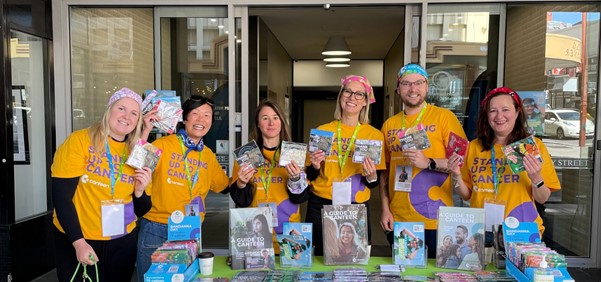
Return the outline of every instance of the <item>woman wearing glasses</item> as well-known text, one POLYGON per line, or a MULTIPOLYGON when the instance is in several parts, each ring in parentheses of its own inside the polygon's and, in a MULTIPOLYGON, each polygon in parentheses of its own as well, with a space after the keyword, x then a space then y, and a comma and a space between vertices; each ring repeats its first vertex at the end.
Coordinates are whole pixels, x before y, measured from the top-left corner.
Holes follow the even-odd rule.
MULTIPOLYGON (((276 103, 269 100, 264 100, 257 107, 255 117, 255 125, 250 140, 255 140, 262 153, 266 163, 263 167, 255 168, 248 164, 241 167, 235 162, 230 187, 230 196, 238 207, 259 207, 263 206, 272 207, 273 219, 268 219, 273 222, 274 229, 276 234, 282 234, 284 222, 300 222, 300 212, 299 205, 301 192, 308 186, 303 168, 305 164, 297 164, 293 162, 285 166, 278 166, 281 150, 281 141, 291 141, 290 132, 283 113, 281 109, 276 103)), ((274 235, 274 246, 279 254, 278 244, 274 235)))
MULTIPOLYGON (((332 146, 332 152, 326 156, 326 152, 319 150, 313 152, 310 157, 311 165, 307 167, 307 177, 313 185, 309 196, 306 217, 306 221, 313 223, 313 234, 315 250, 315 255, 322 255, 323 251, 322 234, 322 219, 321 210, 323 206, 340 203, 361 203, 366 205, 369 219, 369 209, 370 189, 379 186, 378 170, 385 169, 384 154, 380 154, 380 158, 378 166, 369 158, 364 158, 363 163, 354 163, 352 160, 355 140, 379 140, 384 142, 384 137, 381 132, 369 124, 368 116, 370 103, 375 102, 373 90, 367 78, 355 75, 349 75, 341 79, 341 87, 337 100, 334 115, 335 121, 319 126, 318 129, 333 132, 335 137, 332 146)), ((371 231, 368 227, 368 238, 371 231)))
MULTIPOLYGON (((162 155, 153 173, 151 189, 146 190, 151 199, 152 205, 149 212, 140 220, 140 229, 138 243, 137 267, 138 281, 144 281, 143 276, 150 266, 152 253, 167 240, 167 225, 169 216, 176 210, 185 211, 194 206, 196 213, 203 221, 206 210, 204 201, 209 191, 227 194, 228 178, 218 162, 215 155, 210 148, 204 146, 203 138, 212 126, 214 104, 212 100, 202 96, 194 95, 183 103, 183 123, 178 124, 177 133, 160 138, 152 143, 162 151, 162 155)), ((147 114, 144 118, 145 128, 142 136, 147 137, 152 129, 151 120, 158 118, 152 114, 147 114)))
MULTIPOLYGON (((523 166, 525 170, 516 175, 512 173, 502 149, 506 145, 510 144, 528 137, 526 119, 521 100, 518 93, 507 87, 501 87, 492 90, 486 95, 481 104, 481 109, 477 123, 477 139, 470 142, 464 165, 460 168, 460 156, 454 154, 449 159, 449 166, 456 181, 455 190, 465 200, 470 200, 471 207, 483 208, 486 203, 501 205, 504 207, 504 217, 514 216, 521 222, 534 222, 538 223, 541 234, 544 230, 543 222, 535 207, 535 201, 542 204, 547 201, 552 191, 560 190, 560 184, 553 163, 545 145, 540 139, 533 137, 543 160, 527 153, 523 157, 523 166)), ((523 149, 527 149, 532 144, 525 144, 523 149)))

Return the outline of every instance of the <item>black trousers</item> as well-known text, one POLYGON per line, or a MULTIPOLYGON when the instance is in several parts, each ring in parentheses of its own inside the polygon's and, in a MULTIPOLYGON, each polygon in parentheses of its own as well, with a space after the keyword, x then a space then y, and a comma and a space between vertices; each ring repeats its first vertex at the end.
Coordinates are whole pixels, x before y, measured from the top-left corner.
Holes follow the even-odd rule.
MULTIPOLYGON (((427 253, 427 257, 430 258, 436 258, 437 238, 437 230, 428 230, 426 229, 424 233, 425 244, 428 248, 427 253)), ((388 241, 391 246, 392 246, 394 240, 394 236, 393 232, 387 232, 386 235, 388 241)))
MULTIPOLYGON (((90 240, 85 240, 94 250, 99 258, 98 267, 99 281, 124 281, 122 282, 131 281, 135 265, 137 250, 137 227, 132 233, 116 239, 104 241, 90 240)), ((77 267, 78 263, 76 256, 75 249, 68 239, 66 235, 54 227, 56 251, 56 268, 58 280, 69 282, 77 267)), ((87 274, 96 282, 96 271, 94 266, 87 266, 87 274)), ((83 267, 81 265, 74 281, 82 281, 83 267)))
MULTIPOLYGON (((308 200, 306 216, 305 217, 305 222, 312 223, 313 227, 313 237, 314 255, 319 256, 323 256, 323 248, 322 215, 322 209, 324 205, 332 205, 332 201, 315 195, 316 194, 311 193, 308 200)), ((367 215, 368 237, 369 244, 371 244, 371 227, 369 219, 370 219, 370 210, 368 202, 360 203, 366 205, 367 215)), ((351 204, 359 204, 354 202, 351 204)))

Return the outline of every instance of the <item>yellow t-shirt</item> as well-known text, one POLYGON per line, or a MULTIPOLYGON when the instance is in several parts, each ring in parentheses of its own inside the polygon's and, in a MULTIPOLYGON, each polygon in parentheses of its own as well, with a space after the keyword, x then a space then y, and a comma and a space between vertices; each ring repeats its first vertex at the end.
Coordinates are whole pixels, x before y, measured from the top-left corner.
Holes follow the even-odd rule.
MULTIPOLYGON (((389 207, 396 222, 424 222, 426 229, 433 230, 437 229, 437 214, 440 206, 453 206, 451 180, 449 174, 411 166, 411 192, 395 191, 395 184, 400 168, 411 165, 403 156, 401 145, 398 135, 402 127, 402 111, 385 121, 381 130, 385 138, 385 154, 387 165, 389 169, 388 187, 389 197, 389 207)), ((466 139, 466 137, 461 125, 454 114, 449 110, 428 104, 420 122, 426 130, 431 147, 422 151, 427 158, 445 158, 445 148, 448 143, 450 131, 466 139)), ((405 124, 407 128, 412 127, 420 114, 405 116, 405 124)))
MULTIPOLYGON (((538 222, 541 235, 544 230, 543 221, 537 211, 532 193, 532 183, 525 170, 519 174, 513 174, 509 166, 505 161, 505 155, 503 154, 501 145, 494 145, 496 165, 499 179, 498 192, 496 199, 504 202, 505 208, 505 218, 509 216, 515 217, 522 222, 538 222)), ((495 199, 494 187, 494 183, 492 171, 492 156, 491 151, 483 151, 483 148, 478 138, 470 142, 462 171, 462 177, 466 185, 472 192, 470 202, 470 206, 476 208, 484 208, 485 199, 495 199)), ((561 189, 559 180, 556 173, 552 160, 544 143, 539 139, 535 137, 535 141, 538 147, 543 160, 541 174, 547 187, 553 191, 561 189)))
MULTIPOLYGON (((52 177, 61 178, 71 178, 80 177, 77 188, 74 195, 73 200, 84 238, 91 240, 109 240, 124 236, 102 237, 101 201, 112 199, 111 192, 110 169, 105 148, 100 148, 101 153, 92 147, 88 128, 73 132, 61 146, 56 151, 51 169, 52 177)), ((125 230, 128 235, 136 226, 136 217, 134 211, 132 199, 135 181, 135 170, 129 166, 124 164, 121 177, 115 181, 114 199, 122 199, 124 203, 125 225, 125 230)), ((109 138, 108 142, 113 161, 113 171, 115 178, 119 172, 120 164, 126 162, 121 158, 127 143, 117 142, 109 138)), ((64 231, 58 220, 55 211, 53 217, 53 223, 63 234, 64 231)), ((61 189, 61 187, 54 187, 54 189, 61 189)))
POLYGON ((227 188, 228 182, 228 178, 218 162, 215 155, 209 147, 205 146, 201 153, 197 151, 191 151, 186 158, 188 163, 188 167, 190 180, 193 180, 195 173, 199 168, 198 178, 191 192, 190 189, 188 179, 185 169, 184 158, 181 145, 176 133, 156 140, 152 143, 162 150, 162 155, 154 171, 152 178, 152 188, 147 190, 147 194, 151 196, 152 204, 152 209, 143 217, 151 221, 166 224, 167 224, 169 216, 176 210, 185 211, 185 206, 193 203, 198 204, 199 209, 198 213, 203 221, 206 211, 204 201, 210 189, 211 190, 218 193, 227 188))
MULTIPOLYGON (((332 144, 332 151, 320 168, 320 174, 312 183, 312 192, 319 197, 327 199, 332 199, 332 186, 334 180, 344 178, 351 178, 351 198, 352 202, 363 203, 370 199, 370 189, 361 181, 363 170, 361 163, 353 163, 352 158, 353 158, 354 144, 350 144, 351 139, 356 126, 348 126, 341 123, 341 138, 337 132, 339 122, 338 119, 331 122, 320 126, 317 129, 333 132, 335 137, 332 144), (347 150, 351 150, 342 172, 339 163, 338 155, 344 156, 347 150), (338 142, 342 142, 341 146, 342 152, 338 152, 338 142)), ((368 124, 361 124, 355 139, 381 140, 384 145, 384 139, 382 133, 372 126, 368 124)), ((379 164, 375 169, 382 170, 386 168, 383 153, 379 164)))

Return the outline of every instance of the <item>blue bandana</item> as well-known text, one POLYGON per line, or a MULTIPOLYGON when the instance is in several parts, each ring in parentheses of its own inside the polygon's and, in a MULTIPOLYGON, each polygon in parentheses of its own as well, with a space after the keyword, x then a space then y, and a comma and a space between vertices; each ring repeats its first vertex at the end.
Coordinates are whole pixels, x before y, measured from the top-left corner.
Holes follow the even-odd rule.
POLYGON ((428 79, 428 74, 425 69, 421 66, 417 64, 408 64, 404 66, 399 70, 398 77, 399 79, 409 74, 417 74, 422 75, 427 81, 428 79))
POLYGON ((195 144, 188 136, 184 128, 182 128, 176 133, 182 137, 185 147, 188 148, 186 155, 191 151, 194 150, 201 152, 202 151, 204 147, 204 143, 202 137, 200 140, 198 144, 195 144))

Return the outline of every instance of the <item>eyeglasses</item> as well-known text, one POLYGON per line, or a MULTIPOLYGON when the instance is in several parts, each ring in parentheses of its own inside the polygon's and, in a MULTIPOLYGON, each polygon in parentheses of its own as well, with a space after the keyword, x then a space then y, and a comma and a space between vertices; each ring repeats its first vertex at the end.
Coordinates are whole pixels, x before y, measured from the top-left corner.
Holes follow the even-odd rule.
POLYGON ((412 82, 406 81, 402 81, 398 83, 403 87, 409 87, 414 86, 418 87, 426 83, 426 80, 420 80, 412 82))
POLYGON ((348 98, 352 95, 354 95, 354 98, 357 100, 362 100, 366 98, 366 93, 358 91, 351 91, 350 89, 344 88, 342 92, 343 96, 347 98, 348 98))
POLYGON ((210 98, 198 95, 193 95, 188 99, 195 102, 201 102, 201 104, 205 104, 204 103, 211 105, 209 106, 214 106, 214 101, 210 98))

